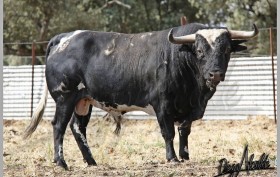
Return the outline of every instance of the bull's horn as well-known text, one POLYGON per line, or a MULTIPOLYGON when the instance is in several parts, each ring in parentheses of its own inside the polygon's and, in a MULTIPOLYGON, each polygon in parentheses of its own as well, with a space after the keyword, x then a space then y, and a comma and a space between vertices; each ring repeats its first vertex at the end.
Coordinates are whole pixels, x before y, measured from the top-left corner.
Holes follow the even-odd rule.
POLYGON ((195 34, 192 34, 178 37, 174 37, 173 34, 173 28, 172 28, 169 33, 168 36, 169 43, 170 42, 174 44, 181 44, 190 43, 194 43, 195 41, 195 34))
POLYGON ((254 23, 253 26, 254 31, 241 31, 233 30, 229 30, 230 36, 231 34, 231 39, 247 39, 255 37, 258 33, 259 32, 258 29, 254 23))

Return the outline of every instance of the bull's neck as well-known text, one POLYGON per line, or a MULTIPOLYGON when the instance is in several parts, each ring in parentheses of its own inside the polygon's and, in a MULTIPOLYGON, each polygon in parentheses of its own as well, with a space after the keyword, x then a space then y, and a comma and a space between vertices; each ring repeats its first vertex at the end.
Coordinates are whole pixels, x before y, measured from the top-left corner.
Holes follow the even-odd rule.
POLYGON ((175 46, 175 48, 173 48, 171 60, 172 60, 170 70, 172 76, 172 80, 175 82, 174 86, 176 87, 175 90, 179 90, 178 89, 182 90, 183 94, 186 96, 191 95, 195 95, 197 100, 197 98, 199 98, 199 102, 203 102, 207 101, 211 98, 215 91, 216 90, 210 91, 210 89, 206 86, 206 82, 203 76, 202 69, 199 64, 197 59, 192 52, 186 49, 182 51, 182 47, 178 46, 175 46))

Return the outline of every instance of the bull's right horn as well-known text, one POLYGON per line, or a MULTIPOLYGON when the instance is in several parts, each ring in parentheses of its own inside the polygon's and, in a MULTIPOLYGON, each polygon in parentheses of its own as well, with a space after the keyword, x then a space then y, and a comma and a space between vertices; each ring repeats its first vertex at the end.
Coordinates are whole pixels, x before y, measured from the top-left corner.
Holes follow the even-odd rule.
POLYGON ((178 37, 174 37, 173 34, 173 27, 168 34, 168 41, 174 44, 179 44, 194 43, 195 41, 195 34, 192 34, 178 37))
POLYGON ((231 34, 231 39, 247 39, 255 37, 259 33, 258 29, 254 23, 253 26, 254 31, 241 31, 233 30, 229 30, 230 36, 231 34))

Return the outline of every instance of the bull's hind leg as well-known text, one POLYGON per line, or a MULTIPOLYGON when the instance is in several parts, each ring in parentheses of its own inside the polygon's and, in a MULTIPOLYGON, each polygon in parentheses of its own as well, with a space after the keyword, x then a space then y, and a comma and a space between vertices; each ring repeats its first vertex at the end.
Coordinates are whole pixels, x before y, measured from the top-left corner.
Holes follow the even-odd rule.
POLYGON ((86 135, 86 130, 88 123, 89 122, 92 110, 92 106, 90 106, 87 115, 83 116, 78 115, 76 112, 73 115, 70 124, 71 129, 77 143, 85 161, 86 161, 88 165, 96 165, 96 163, 92 156, 91 152, 88 145, 86 135))
POLYGON ((73 113, 75 104, 74 103, 74 99, 70 97, 67 97, 70 99, 65 100, 62 96, 57 100, 56 105, 56 110, 54 120, 52 121, 54 137, 54 163, 55 163, 59 166, 64 167, 62 168, 68 169, 67 165, 64 159, 63 150, 63 140, 65 132, 67 125, 70 120, 71 116, 73 113))

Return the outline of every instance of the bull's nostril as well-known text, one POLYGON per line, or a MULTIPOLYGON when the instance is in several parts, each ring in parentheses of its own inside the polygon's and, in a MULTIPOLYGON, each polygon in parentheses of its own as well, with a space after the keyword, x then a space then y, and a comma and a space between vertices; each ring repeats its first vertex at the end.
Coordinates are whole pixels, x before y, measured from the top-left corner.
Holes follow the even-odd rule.
POLYGON ((217 81, 224 81, 225 74, 223 72, 217 71, 213 71, 215 72, 209 72, 209 79, 219 82, 217 81))

